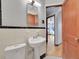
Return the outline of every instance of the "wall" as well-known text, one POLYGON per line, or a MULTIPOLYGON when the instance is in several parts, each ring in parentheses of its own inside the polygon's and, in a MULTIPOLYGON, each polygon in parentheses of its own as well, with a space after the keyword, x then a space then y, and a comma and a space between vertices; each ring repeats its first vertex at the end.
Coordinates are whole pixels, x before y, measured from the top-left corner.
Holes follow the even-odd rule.
POLYGON ((2 7, 2 25, 7 26, 12 26, 10 25, 15 26, 26 26, 26 6, 24 0, 1 0, 2 2, 1 1, 2 7))
POLYGON ((54 15, 56 10, 55 11, 55 7, 50 7, 52 8, 47 8, 46 11, 46 17, 48 17, 52 15, 54 15))
POLYGON ((38 11, 39 19, 39 26, 44 27, 46 27, 46 9, 45 4, 45 0, 37 0, 40 4, 41 2, 41 7, 38 7, 38 11), (43 25, 42 21, 43 19, 45 23, 43 25))
POLYGON ((55 39, 55 44, 61 44, 62 42, 62 10, 57 13, 56 14, 55 18, 56 16, 55 21, 55 36, 56 34, 55 39))
MULTIPOLYGON (((40 35, 45 36, 45 29, 0 29, 0 59, 5 59, 5 52, 4 52, 5 47, 9 46, 9 45, 18 44, 18 43, 24 43, 24 42, 27 42, 27 40, 31 36, 32 37, 35 34, 36 35, 36 33, 39 33, 40 35)), ((32 53, 33 51, 32 51, 32 48, 28 48, 30 46, 26 47, 27 50, 28 50, 27 55, 26 55, 27 59, 31 58, 31 59, 34 59, 32 58, 33 57, 33 53, 32 53), (29 51, 30 49, 32 52, 29 51), (31 56, 29 56, 29 53, 31 56), (28 56, 29 56, 29 57, 28 56)), ((42 50, 42 49, 41 50, 42 50)))

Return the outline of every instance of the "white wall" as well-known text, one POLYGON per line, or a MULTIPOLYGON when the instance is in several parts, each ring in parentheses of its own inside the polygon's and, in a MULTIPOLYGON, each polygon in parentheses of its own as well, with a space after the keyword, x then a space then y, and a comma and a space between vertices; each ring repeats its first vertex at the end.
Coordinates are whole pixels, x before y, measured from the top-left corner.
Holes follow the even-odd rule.
MULTIPOLYGON (((4 50, 7 46, 16 44, 21 43, 27 42, 27 39, 31 36, 32 36, 37 33, 39 33, 41 35, 45 37, 45 29, 0 29, 0 59, 5 59, 5 54, 4 50)), ((32 52, 33 52, 32 48, 28 48, 30 47, 28 45, 26 48, 28 51, 26 56, 27 56, 32 59, 33 59, 33 55, 32 52), (30 50, 32 51, 30 53, 29 49, 30 50), (29 55, 30 55, 31 56, 29 56, 29 55)), ((41 50, 42 50, 42 49, 41 48, 41 50)), ((28 59, 28 58, 27 57, 27 59, 28 59)))
POLYGON ((12 26, 10 25, 15 26, 26 26, 26 6, 24 0, 1 0, 2 2, 1 1, 2 7, 2 25, 5 26, 12 26))
POLYGON ((55 18, 56 16, 55 21, 55 44, 61 44, 62 42, 62 10, 58 12, 57 11, 55 18))
POLYGON ((38 11, 39 19, 39 26, 44 27, 46 27, 46 10, 45 4, 45 0, 37 0, 40 4, 41 2, 41 7, 38 7, 38 11), (42 20, 44 20, 45 22, 45 24, 42 24, 42 20))

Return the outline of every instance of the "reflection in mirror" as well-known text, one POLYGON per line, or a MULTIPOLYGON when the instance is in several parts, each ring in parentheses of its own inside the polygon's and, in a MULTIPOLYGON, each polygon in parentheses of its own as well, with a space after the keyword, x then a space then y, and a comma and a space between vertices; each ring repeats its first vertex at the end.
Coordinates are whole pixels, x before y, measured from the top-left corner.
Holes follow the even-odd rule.
POLYGON ((38 14, 38 8, 30 4, 28 4, 28 6, 27 10, 28 8, 27 13, 27 26, 30 27, 37 27, 39 25, 38 21, 39 23, 38 14))
POLYGON ((33 27, 38 26, 38 15, 36 15, 28 14, 28 21, 27 19, 28 23, 28 27, 33 27))
POLYGON ((0 10, 0 24, 1 26, 14 27, 44 27, 45 26, 44 22, 45 24, 45 20, 46 16, 45 18, 46 13, 45 15, 46 11, 45 13, 44 3, 41 3, 41 1, 31 0, 0 0, 0 5, 1 3, 0 10))

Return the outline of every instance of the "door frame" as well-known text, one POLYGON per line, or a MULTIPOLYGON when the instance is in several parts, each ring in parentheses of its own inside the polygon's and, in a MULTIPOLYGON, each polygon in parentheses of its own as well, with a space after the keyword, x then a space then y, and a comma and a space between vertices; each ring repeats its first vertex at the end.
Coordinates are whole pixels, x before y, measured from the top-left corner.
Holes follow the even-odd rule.
MULTIPOLYGON (((48 45, 48 18, 53 17, 54 17, 54 23, 55 25, 55 15, 56 14, 52 15, 46 18, 46 37, 47 37, 46 42, 48 45)), ((54 30, 55 30, 55 26, 54 25, 54 30)), ((55 38, 55 33, 54 36, 55 38)), ((54 41, 55 43, 55 40, 54 41)))
MULTIPOLYGON (((48 27, 47 20, 48 18, 52 16, 52 15, 48 17, 46 17, 46 54, 47 54, 48 42, 48 32, 47 25, 48 27)), ((56 5, 54 5, 46 6, 46 9, 52 7, 62 7, 63 5, 64 3, 65 5, 65 3, 67 0, 66 1, 62 4, 56 5)), ((60 45, 56 45, 54 46, 58 46, 60 45)), ((47 15, 47 12, 46 13, 47 15)), ((55 15, 54 14, 54 16, 55 16, 55 15)))
MULTIPOLYGON (((51 16, 46 17, 46 46, 48 43, 48 30, 47 32, 48 28, 47 30, 48 23, 47 25, 47 19, 53 16, 54 16, 55 20, 56 18, 55 17, 55 13, 54 15, 49 15, 51 16)), ((47 8, 56 7, 62 7, 63 5, 64 3, 65 5, 65 3, 67 0, 62 4, 56 5, 54 5, 46 6, 46 10, 47 8)), ((60 46, 56 44, 55 44, 55 46, 60 46)))

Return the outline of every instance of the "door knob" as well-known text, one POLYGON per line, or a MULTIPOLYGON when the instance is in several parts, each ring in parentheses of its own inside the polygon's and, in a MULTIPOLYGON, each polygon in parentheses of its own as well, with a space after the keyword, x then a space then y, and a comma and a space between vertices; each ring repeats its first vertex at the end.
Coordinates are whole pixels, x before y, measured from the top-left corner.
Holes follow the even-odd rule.
POLYGON ((79 42, 79 38, 75 38, 76 41, 79 42))

